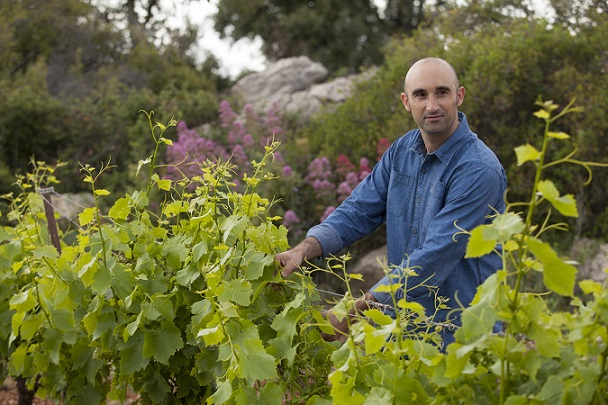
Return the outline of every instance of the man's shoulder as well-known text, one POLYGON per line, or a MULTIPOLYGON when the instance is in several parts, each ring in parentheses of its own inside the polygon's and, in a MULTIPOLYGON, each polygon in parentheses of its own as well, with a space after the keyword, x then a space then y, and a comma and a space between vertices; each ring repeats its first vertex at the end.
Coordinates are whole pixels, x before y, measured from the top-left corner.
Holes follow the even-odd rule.
POLYGON ((406 133, 395 140, 392 145, 394 147, 407 147, 409 148, 422 142, 420 131, 419 129, 412 129, 406 133))

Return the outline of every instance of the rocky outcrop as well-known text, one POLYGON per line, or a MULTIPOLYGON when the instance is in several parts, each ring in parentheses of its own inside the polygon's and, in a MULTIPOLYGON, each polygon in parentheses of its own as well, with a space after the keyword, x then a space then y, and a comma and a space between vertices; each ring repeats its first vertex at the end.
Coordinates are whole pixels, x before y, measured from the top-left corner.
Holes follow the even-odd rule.
POLYGON ((370 77, 376 70, 371 70, 359 75, 351 75, 324 82, 328 75, 327 69, 319 63, 315 62, 304 56, 282 59, 271 65, 264 71, 248 75, 240 79, 231 90, 233 95, 245 103, 250 104, 255 108, 261 110, 267 109, 275 102, 283 112, 296 113, 304 117, 308 117, 320 111, 323 107, 332 108, 346 100, 351 94, 355 82, 370 77))
POLYGON ((387 248, 386 245, 373 250, 359 258, 354 265, 347 268, 349 274, 361 274, 363 279, 362 281, 354 279, 350 279, 350 286, 355 296, 359 295, 355 293, 360 291, 364 293, 368 291, 372 287, 384 276, 384 268, 386 267, 387 259, 387 248))
POLYGON ((577 278, 580 280, 588 279, 602 283, 605 281, 608 276, 607 269, 608 271, 608 244, 585 238, 575 239, 572 247, 570 256, 580 264, 577 265, 578 271, 577 278))

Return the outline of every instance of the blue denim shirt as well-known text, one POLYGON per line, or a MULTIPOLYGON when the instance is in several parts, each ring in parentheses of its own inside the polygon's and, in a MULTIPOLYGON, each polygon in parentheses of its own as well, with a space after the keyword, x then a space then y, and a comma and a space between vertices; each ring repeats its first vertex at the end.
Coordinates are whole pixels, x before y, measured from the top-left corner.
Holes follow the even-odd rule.
MULTIPOLYGON (((412 130, 393 143, 372 171, 353 191, 351 195, 321 224, 311 228, 307 234, 319 240, 325 256, 335 253, 373 231, 386 221, 388 265, 394 267, 389 276, 396 275, 391 281, 385 276, 370 291, 379 302, 393 305, 390 293, 376 291, 379 285, 404 281, 401 277, 404 266, 413 269, 418 276, 408 276, 406 285, 396 293, 397 300, 403 298, 420 303, 426 310, 428 317, 435 312, 435 294, 427 287, 418 286, 423 282, 427 285, 437 287, 436 295, 448 298, 447 306, 453 309, 469 305, 479 285, 490 275, 501 267, 501 260, 497 253, 471 259, 464 258, 468 236, 461 234, 453 236, 460 228, 471 230, 478 225, 491 222, 490 216, 505 209, 504 195, 506 188, 506 177, 503 167, 493 152, 469 129, 464 113, 458 112, 459 126, 443 145, 433 153, 427 155, 419 129, 412 130)), ((441 310, 434 318, 434 322, 445 322, 450 310, 441 310)), ((449 332, 441 333, 448 344, 453 338, 449 332)), ((458 317, 450 315, 449 320, 459 325, 458 317)))

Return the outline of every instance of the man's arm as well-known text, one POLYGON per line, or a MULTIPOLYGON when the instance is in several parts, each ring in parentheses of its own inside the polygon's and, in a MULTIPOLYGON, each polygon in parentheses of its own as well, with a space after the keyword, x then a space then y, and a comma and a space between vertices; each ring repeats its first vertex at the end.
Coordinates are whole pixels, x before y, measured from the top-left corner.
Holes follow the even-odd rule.
POLYGON ((281 274, 283 277, 287 277, 295 270, 301 266, 304 261, 317 258, 322 255, 322 248, 318 240, 313 237, 308 237, 293 248, 287 251, 280 253, 275 256, 275 260, 279 262, 282 267, 281 274))

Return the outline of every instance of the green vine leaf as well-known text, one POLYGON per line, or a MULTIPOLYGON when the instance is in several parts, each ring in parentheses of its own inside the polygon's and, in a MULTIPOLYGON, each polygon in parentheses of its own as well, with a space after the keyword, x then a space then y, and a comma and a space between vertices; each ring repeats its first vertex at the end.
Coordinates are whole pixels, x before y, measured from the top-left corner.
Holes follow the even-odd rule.
POLYGON ((94 216, 96 212, 96 210, 94 207, 90 207, 83 210, 79 215, 79 220, 80 226, 84 227, 85 226, 92 222, 94 216))
POLYGON ((169 360, 176 352, 184 347, 184 343, 181 337, 180 331, 173 322, 165 320, 160 324, 159 329, 145 331, 143 346, 143 355, 147 357, 151 357, 160 363, 168 365, 169 360))
POLYGON ((242 387, 236 397, 236 403, 240 404, 263 405, 273 405, 282 403, 283 389, 277 384, 269 381, 260 388, 246 387, 242 387))
POLYGON ((525 144, 517 147, 514 150, 516 154, 518 167, 529 161, 535 161, 540 158, 541 154, 535 147, 529 144, 525 144))
POLYGON ((577 269, 572 265, 564 262, 551 247, 550 245, 530 236, 527 240, 527 244, 530 250, 537 258, 541 262, 542 266, 543 282, 547 288, 563 296, 572 296, 573 294, 577 269))
POLYGON ((474 258, 483 256, 493 251, 495 247, 497 242, 497 238, 487 239, 484 230, 492 228, 490 225, 480 225, 474 229, 471 233, 466 249, 465 258, 474 258))
POLYGON ((125 197, 118 199, 110 209, 108 215, 111 219, 118 220, 125 220, 128 216, 130 214, 129 199, 125 197))
POLYGON ((571 194, 560 196, 559 191, 552 181, 548 180, 543 180, 538 183, 538 191, 563 215, 571 217, 578 217, 578 211, 574 197, 571 194))

